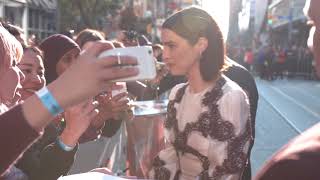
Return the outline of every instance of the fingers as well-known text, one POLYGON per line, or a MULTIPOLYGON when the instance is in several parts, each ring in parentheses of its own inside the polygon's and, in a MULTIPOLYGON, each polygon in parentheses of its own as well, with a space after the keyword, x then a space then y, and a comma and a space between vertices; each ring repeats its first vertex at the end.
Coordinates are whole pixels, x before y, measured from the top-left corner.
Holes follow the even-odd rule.
POLYGON ((109 100, 110 102, 110 95, 107 93, 102 93, 98 95, 95 97, 95 101, 96 100, 99 102, 100 106, 108 102, 109 100))
POLYGON ((89 100, 91 101, 87 101, 83 103, 82 102, 81 109, 82 107, 82 111, 87 111, 87 112, 91 111, 95 108, 98 107, 99 104, 98 101, 89 100))
POLYGON ((128 94, 127 92, 124 92, 120 93, 116 95, 111 98, 112 101, 116 102, 125 97, 129 95, 128 94))
POLYGON ((98 101, 88 101, 90 102, 85 102, 82 106, 80 110, 83 114, 85 114, 88 118, 92 118, 96 116, 99 112, 98 108, 99 104, 98 101))
POLYGON ((112 89, 113 90, 120 90, 124 87, 121 85, 117 85, 116 83, 112 83, 110 89, 111 91, 109 93, 111 94, 112 89))
POLYGON ((92 110, 92 111, 87 114, 87 117, 91 120, 92 120, 99 114, 99 110, 95 108, 95 109, 92 110))
POLYGON ((124 106, 130 107, 129 106, 129 99, 123 99, 113 104, 112 105, 113 108, 124 106))
MULTIPOLYGON (((118 61, 118 56, 104 56, 106 57, 102 57, 98 59, 99 63, 104 67, 117 66, 119 66, 118 61)), ((131 66, 129 65, 133 66, 138 64, 138 62, 136 58, 129 56, 120 56, 121 60, 121 66, 131 66)))
POLYGON ((116 107, 112 109, 112 113, 118 113, 129 109, 129 105, 127 104, 123 104, 121 105, 116 107))
POLYGON ((112 92, 112 91, 116 90, 120 90, 124 87, 122 85, 118 85, 115 83, 110 82, 110 83, 106 85, 108 87, 105 89, 105 93, 110 99, 112 92))
MULTIPOLYGON (((107 81, 120 79, 122 78, 134 76, 138 75, 139 71, 137 68, 133 67, 124 67, 126 68, 120 67, 112 67, 114 68, 109 68, 105 69, 102 73, 102 77, 101 77, 103 81, 107 81)), ((105 88, 110 89, 110 85, 109 87, 107 84, 105 88)))

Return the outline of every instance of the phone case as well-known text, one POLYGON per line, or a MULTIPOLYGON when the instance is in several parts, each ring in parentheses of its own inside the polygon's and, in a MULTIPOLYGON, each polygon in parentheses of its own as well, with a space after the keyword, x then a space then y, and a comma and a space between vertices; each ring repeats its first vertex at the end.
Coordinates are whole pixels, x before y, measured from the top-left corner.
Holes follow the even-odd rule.
POLYGON ((140 80, 150 80, 155 78, 156 76, 156 70, 155 61, 153 55, 152 47, 150 46, 134 46, 136 47, 117 48, 105 51, 100 54, 99 57, 112 56, 118 56, 116 55, 125 56, 130 56, 134 57, 138 60, 138 64, 137 66, 139 70, 139 74, 136 76, 114 80, 114 82, 124 82, 140 80))

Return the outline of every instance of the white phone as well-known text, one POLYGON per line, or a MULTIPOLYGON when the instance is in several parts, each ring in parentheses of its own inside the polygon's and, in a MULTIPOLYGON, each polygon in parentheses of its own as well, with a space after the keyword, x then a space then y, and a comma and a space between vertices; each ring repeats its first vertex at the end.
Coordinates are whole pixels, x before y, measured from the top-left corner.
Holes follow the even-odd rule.
POLYGON ((155 78, 156 76, 156 67, 154 58, 152 48, 151 46, 134 46, 136 47, 117 48, 105 51, 100 54, 99 57, 114 56, 131 56, 136 58, 138 62, 137 66, 139 70, 139 74, 136 76, 114 80, 114 82, 124 82, 140 80, 150 80, 155 78))

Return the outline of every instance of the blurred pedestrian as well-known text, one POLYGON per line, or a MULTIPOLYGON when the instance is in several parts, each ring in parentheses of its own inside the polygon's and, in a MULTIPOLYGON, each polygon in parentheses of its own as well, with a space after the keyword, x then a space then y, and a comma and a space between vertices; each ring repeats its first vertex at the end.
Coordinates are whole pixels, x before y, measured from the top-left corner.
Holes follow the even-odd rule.
MULTIPOLYGON (((291 180, 319 180, 320 178, 319 163, 320 165, 320 122, 312 127, 305 131, 300 135, 291 140, 285 145, 268 160, 257 173, 255 180, 282 180, 286 179, 291 180)), ((310 17, 314 22, 316 28, 320 27, 320 11, 317 9, 320 5, 320 0, 310 0, 306 2, 307 11, 310 17)), ((314 39, 313 50, 314 54, 318 60, 320 53, 319 34, 314 34, 314 36, 309 37, 314 39)), ((320 73, 320 66, 317 66, 318 75, 320 73)))
POLYGON ((244 56, 244 60, 245 66, 247 70, 252 71, 252 67, 254 59, 254 56, 251 48, 247 48, 244 56))

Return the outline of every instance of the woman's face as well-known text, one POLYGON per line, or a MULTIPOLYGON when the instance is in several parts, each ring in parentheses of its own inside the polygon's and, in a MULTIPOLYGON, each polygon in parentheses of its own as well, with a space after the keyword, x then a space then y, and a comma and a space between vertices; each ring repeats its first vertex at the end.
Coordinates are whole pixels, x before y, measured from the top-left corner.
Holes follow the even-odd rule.
POLYGON ((13 56, 5 55, 3 61, 5 63, 0 65, 1 69, 0 70, 0 103, 4 103, 5 104, 9 107, 15 104, 19 101, 21 96, 20 93, 21 87, 22 89, 21 83, 24 79, 24 75, 21 71, 16 65, 20 62, 16 59, 12 59, 13 56))
POLYGON ((60 75, 72 64, 79 54, 79 50, 75 48, 73 49, 72 49, 65 54, 63 56, 59 61, 56 66, 56 71, 58 75, 60 75))
POLYGON ((18 66, 24 74, 26 79, 22 82, 21 99, 24 100, 35 93, 37 91, 44 87, 46 82, 45 80, 44 73, 44 68, 43 61, 40 55, 39 55, 32 50, 29 50, 31 49, 25 51, 21 61, 18 66))
POLYGON ((178 35, 174 32, 168 29, 163 29, 161 33, 161 38, 163 45, 163 50, 162 54, 163 60, 166 64, 173 75, 187 75, 191 69, 195 67, 198 60, 199 54, 193 46, 185 39, 178 35))

